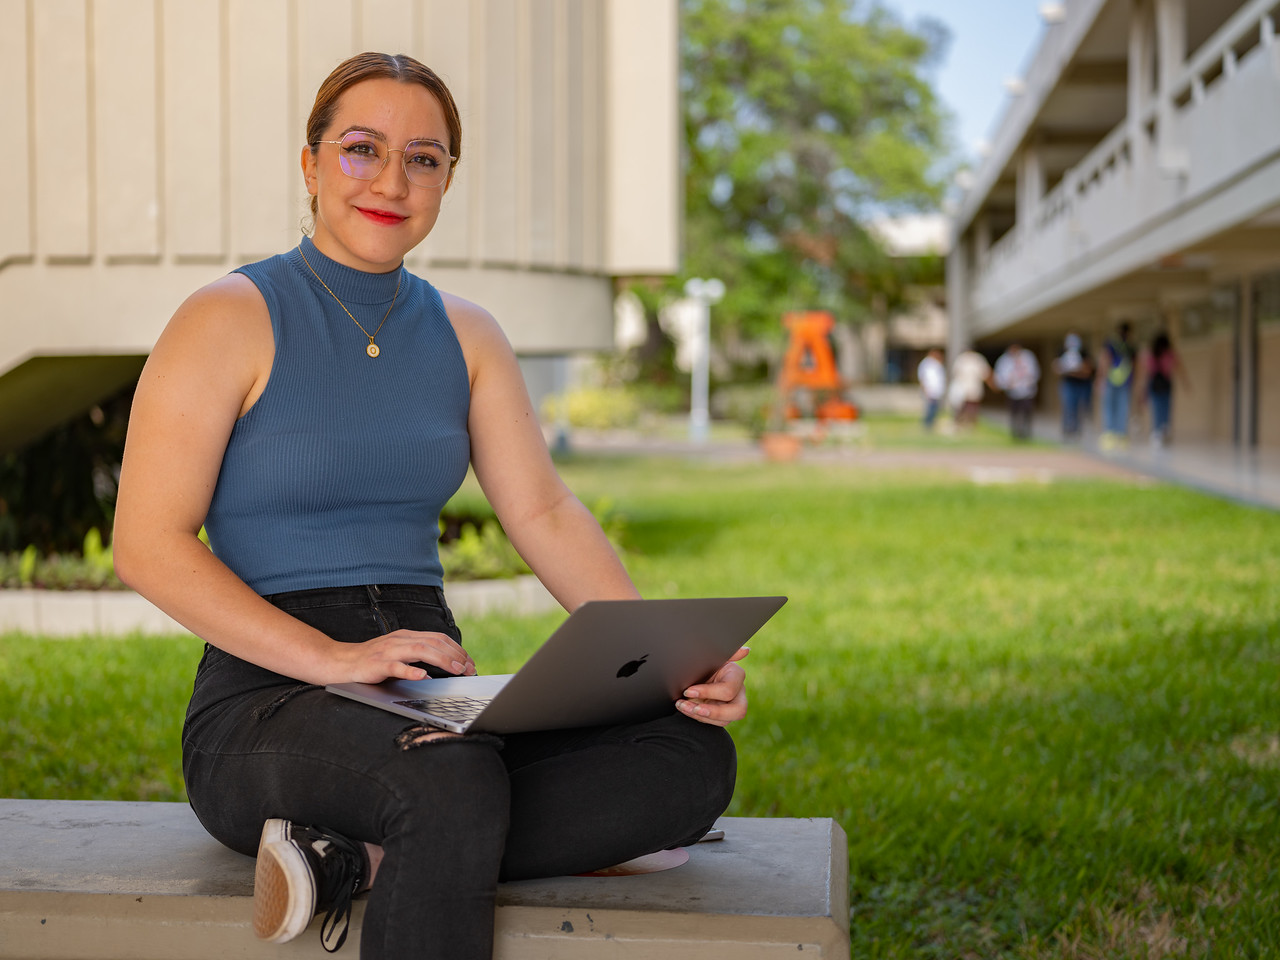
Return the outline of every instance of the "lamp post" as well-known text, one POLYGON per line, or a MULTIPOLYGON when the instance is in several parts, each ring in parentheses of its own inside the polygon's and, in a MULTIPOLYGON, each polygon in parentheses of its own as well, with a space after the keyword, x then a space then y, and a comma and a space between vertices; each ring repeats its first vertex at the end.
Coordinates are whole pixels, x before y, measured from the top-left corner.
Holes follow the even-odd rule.
POLYGON ((697 306, 698 312, 692 340, 691 403, 689 426, 689 438, 691 443, 702 444, 707 441, 709 422, 710 307, 724 297, 725 285, 718 279, 691 278, 685 285, 685 293, 697 306))

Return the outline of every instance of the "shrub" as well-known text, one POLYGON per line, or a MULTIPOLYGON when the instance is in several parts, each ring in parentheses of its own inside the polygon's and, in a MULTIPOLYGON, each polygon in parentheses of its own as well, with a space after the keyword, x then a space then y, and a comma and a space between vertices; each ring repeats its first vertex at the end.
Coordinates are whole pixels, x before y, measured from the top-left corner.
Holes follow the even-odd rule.
POLYGON ((636 426, 641 419, 642 405, 634 394, 622 388, 584 387, 561 394, 548 396, 542 405, 542 416, 546 422, 558 422, 566 412, 571 427, 593 429, 616 429, 636 426))
MULTIPOLYGON (((449 505, 441 516, 440 558, 447 580, 466 580, 508 578, 530 573, 529 569, 509 541, 496 518, 482 500, 478 503, 467 501, 449 505)), ((0 554, 0 589, 101 590, 127 588, 115 575, 111 546, 104 545, 97 527, 85 535, 82 555, 55 553, 42 557, 34 544, 19 552, 0 554)), ((608 498, 601 498, 590 507, 616 549, 622 550, 621 541, 625 520, 608 498)), ((207 537, 202 527, 200 539, 208 545, 207 537)))
POLYGON ((96 527, 90 529, 84 538, 82 555, 55 552, 41 557, 35 545, 29 545, 23 552, 14 552, 0 555, 0 588, 8 589, 29 588, 71 590, 123 589, 123 585, 114 574, 111 546, 104 546, 100 533, 96 527))

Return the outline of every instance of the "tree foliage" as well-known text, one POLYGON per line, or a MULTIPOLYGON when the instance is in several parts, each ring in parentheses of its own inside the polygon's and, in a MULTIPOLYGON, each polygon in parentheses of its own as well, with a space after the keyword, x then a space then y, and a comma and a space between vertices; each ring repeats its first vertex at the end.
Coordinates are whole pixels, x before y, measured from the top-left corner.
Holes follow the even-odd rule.
POLYGON ((779 317, 788 309, 829 308, 843 321, 863 320, 874 298, 891 304, 899 297, 912 269, 889 256, 868 226, 875 217, 900 211, 936 208, 942 194, 945 120, 926 76, 948 42, 945 27, 925 19, 912 28, 874 0, 682 0, 682 83, 686 168, 685 264, 683 276, 719 276, 729 291, 716 316, 750 334, 780 332, 779 317))

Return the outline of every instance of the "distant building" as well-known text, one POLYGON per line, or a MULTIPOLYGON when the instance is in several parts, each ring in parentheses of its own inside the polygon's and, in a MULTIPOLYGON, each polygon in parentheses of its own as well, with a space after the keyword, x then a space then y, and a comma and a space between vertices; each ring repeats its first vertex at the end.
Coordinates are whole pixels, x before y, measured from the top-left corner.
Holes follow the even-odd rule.
MULTIPOLYGON (((878 369, 868 370, 873 380, 888 382, 915 382, 918 363, 931 348, 945 348, 948 335, 948 317, 943 273, 939 268, 936 277, 929 276, 931 270, 921 270, 920 280, 908 287, 901 304, 882 322, 873 322, 863 334, 862 341, 867 347, 868 361, 875 357, 883 357, 878 369)), ((891 256, 904 259, 946 258, 950 245, 951 222, 943 213, 900 216, 874 221, 869 228, 891 256)))
POLYGON ((243 263, 283 251, 297 243, 307 199, 299 168, 305 122, 318 84, 343 58, 365 49, 410 53, 440 72, 459 102, 464 124, 464 155, 436 230, 408 259, 408 266, 442 288, 480 302, 497 316, 522 359, 611 347, 615 276, 668 274, 677 270, 680 208, 677 9, 675 0, 469 0, 382 0, 372 3, 271 0, 42 0, 0 4, 0 124, 9 137, 0 201, 0 450, 13 450, 132 382, 169 316, 189 293, 243 263))
MULTIPOLYGON (((947 269, 951 352, 970 343, 993 350, 1014 339, 1037 350, 1044 367, 1070 329, 1083 334, 1095 353, 1118 322, 1130 321, 1143 342, 1161 328, 1174 336, 1193 385, 1174 405, 1173 434, 1179 440, 1276 449, 1280 443, 1280 83, 1275 0, 1069 0, 1046 27, 1041 42, 959 207, 947 269)), ((1043 388, 1040 397, 1052 405, 1056 390, 1043 388)))

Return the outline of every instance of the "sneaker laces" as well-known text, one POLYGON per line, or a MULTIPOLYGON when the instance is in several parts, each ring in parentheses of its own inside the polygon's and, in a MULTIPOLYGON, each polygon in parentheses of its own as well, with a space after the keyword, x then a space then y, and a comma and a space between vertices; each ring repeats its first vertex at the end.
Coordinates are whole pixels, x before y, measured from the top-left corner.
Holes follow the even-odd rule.
POLYGON ((341 835, 312 828, 295 827, 299 835, 295 839, 311 863, 317 886, 317 911, 326 910, 320 930, 322 945, 327 952, 334 953, 342 947, 347 937, 352 909, 351 900, 363 883, 367 860, 362 845, 341 835), (329 947, 329 941, 337 933, 335 946, 329 947))

